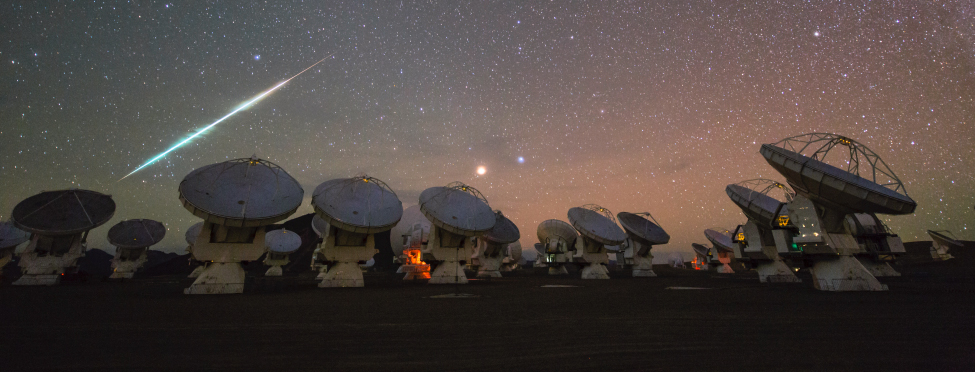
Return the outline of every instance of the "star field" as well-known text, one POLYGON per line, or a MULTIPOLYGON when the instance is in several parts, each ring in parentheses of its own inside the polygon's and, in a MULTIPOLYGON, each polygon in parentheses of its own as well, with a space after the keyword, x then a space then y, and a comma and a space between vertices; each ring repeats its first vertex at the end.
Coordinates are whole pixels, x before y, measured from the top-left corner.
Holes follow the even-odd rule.
POLYGON ((567 209, 593 202, 614 211, 651 212, 673 239, 654 251, 690 251, 691 242, 704 242, 704 228, 732 228, 746 219, 723 191, 728 184, 759 177, 785 181, 758 154, 759 145, 802 133, 831 132, 851 137, 881 155, 919 205, 914 215, 883 218, 905 241, 928 240, 925 230, 951 230, 961 239, 975 240, 975 105, 975 6, 970 2, 895 3, 855 1, 737 3, 733 2, 488 2, 405 1, 351 2, 11 2, 0 8, 0 217, 5 221, 18 201, 41 191, 77 187, 112 194, 118 206, 114 220, 92 232, 89 247, 112 250, 105 237, 109 227, 122 219, 147 218, 161 221, 169 228, 166 240, 153 249, 182 252, 184 230, 199 220, 179 205, 177 185, 193 168, 255 154, 283 167, 304 186, 306 202, 295 216, 312 212, 307 202, 319 182, 364 172, 389 184, 407 207, 416 203, 421 190, 459 180, 475 187, 520 227, 524 246, 534 244, 537 224, 551 218, 566 220, 567 209), (237 106, 330 54, 331 58, 166 157, 121 182, 116 181, 152 157, 233 110, 237 106))

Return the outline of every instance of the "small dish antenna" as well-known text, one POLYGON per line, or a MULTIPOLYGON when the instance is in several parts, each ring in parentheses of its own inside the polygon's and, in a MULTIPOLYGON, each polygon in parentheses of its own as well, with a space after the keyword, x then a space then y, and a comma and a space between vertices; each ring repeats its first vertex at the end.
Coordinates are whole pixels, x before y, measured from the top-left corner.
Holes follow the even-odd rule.
MULTIPOLYGON (((629 240, 627 250, 631 252, 632 258, 632 276, 637 277, 657 277, 652 268, 653 256, 650 251, 654 245, 660 245, 669 243, 670 237, 649 212, 636 213, 620 212, 617 217, 620 224, 626 232, 629 240)), ((618 264, 626 264, 626 254, 623 255, 624 262, 618 264)))
POLYGON ((405 273, 404 280, 430 279, 430 265, 424 261, 423 250, 428 240, 432 225, 420 209, 419 205, 414 205, 405 209, 401 220, 391 231, 391 239, 401 238, 401 252, 399 259, 401 264, 396 273, 405 273))
POLYGON ((482 235, 494 226, 497 218, 483 195, 477 189, 459 182, 455 182, 443 187, 434 187, 424 190, 419 197, 420 209, 433 225, 425 252, 430 253, 432 259, 440 262, 431 274, 430 284, 467 284, 467 279, 461 264, 473 252, 473 243, 471 237, 482 235))
POLYGON ((705 237, 711 242, 713 248, 712 252, 712 258, 722 265, 717 268, 717 273, 735 273, 730 264, 731 260, 735 255, 735 245, 732 238, 732 232, 725 229, 713 228, 704 230, 705 237))
POLYGON ((243 293, 245 274, 239 262, 258 260, 265 252, 265 226, 281 221, 295 212, 301 203, 304 192, 298 182, 276 164, 254 157, 235 159, 202 167, 190 172, 179 185, 179 198, 185 208, 194 215, 204 219, 204 224, 191 248, 195 259, 209 263, 193 284, 184 293, 199 294, 243 293))
POLYGON ((575 245, 579 235, 575 229, 568 223, 560 220, 550 219, 542 222, 537 228, 536 234, 540 243, 536 245, 539 255, 539 262, 544 258, 548 263, 549 275, 567 275, 568 271, 564 264, 572 262, 575 250, 575 245))
POLYGON ((116 206, 111 196, 88 190, 70 189, 64 190, 43 192, 25 199, 16 205, 12 213, 12 221, 16 227, 33 235, 27 247, 20 255, 19 265, 22 269, 24 275, 12 284, 16 285, 53 285, 58 283, 62 275, 76 271, 79 258, 83 257, 87 248, 86 240, 89 231, 107 222, 114 214, 116 206))
POLYGON ((520 268, 523 257, 523 247, 519 241, 517 241, 507 244, 505 256, 502 262, 502 266, 501 271, 509 272, 514 271, 520 268))
POLYGON ((320 252, 329 264, 327 271, 318 287, 364 287, 364 280, 359 264, 372 259, 376 252, 374 234, 392 229, 401 220, 403 213, 402 203, 390 187, 380 180, 364 175, 354 177, 330 180, 319 185, 313 195, 312 204, 317 215, 327 222, 329 227, 320 252))
POLYGON ((302 243, 301 237, 296 233, 283 228, 265 233, 265 245, 267 249, 267 253, 264 261, 265 265, 272 266, 266 271, 265 276, 282 276, 283 272, 282 266, 286 265, 290 262, 289 255, 298 250, 302 243))
POLYGON ((942 261, 953 258, 949 251, 953 248, 963 248, 964 244, 958 241, 954 234, 947 230, 927 230, 927 232, 934 242, 930 251, 933 260, 942 261))
POLYGON ((132 219, 119 222, 108 231, 108 242, 117 247, 115 255, 111 261, 113 272, 109 278, 114 279, 125 279, 132 278, 137 270, 143 266, 147 259, 147 252, 150 246, 157 244, 165 237, 166 229, 162 223, 148 219, 132 219))
POLYGON ((691 262, 692 267, 694 270, 698 270, 709 271, 709 262, 711 261, 712 251, 709 247, 696 243, 692 243, 692 248, 695 253, 695 258, 691 262))
POLYGON ((506 249, 509 244, 517 242, 520 237, 520 232, 517 226, 500 211, 495 211, 496 220, 494 226, 478 239, 478 243, 472 261, 478 268, 478 277, 501 277, 501 268, 502 262, 507 254, 506 249))
MULTIPOLYGON (((730 198, 742 211, 748 219, 747 223, 736 228, 737 233, 729 233, 732 243, 731 247, 737 251, 733 254, 747 265, 757 270, 760 282, 765 283, 771 279, 778 282, 797 282, 801 281, 784 261, 782 255, 798 261, 802 256, 797 256, 798 250, 792 247, 792 232, 788 205, 796 196, 795 192, 787 185, 768 179, 753 179, 726 186, 726 192, 730 198)), ((725 246, 723 241, 714 247, 725 246)), ((721 267, 730 270, 730 266, 725 265, 721 267)), ((725 229, 715 229, 717 233, 725 229)))
POLYGON ((609 279, 607 264, 609 262, 606 246, 613 246, 621 244, 626 238, 625 233, 617 224, 614 216, 610 210, 595 204, 587 204, 580 207, 571 208, 568 212, 568 220, 583 238, 576 241, 576 250, 582 253, 581 260, 588 264, 582 271, 582 279, 609 279))

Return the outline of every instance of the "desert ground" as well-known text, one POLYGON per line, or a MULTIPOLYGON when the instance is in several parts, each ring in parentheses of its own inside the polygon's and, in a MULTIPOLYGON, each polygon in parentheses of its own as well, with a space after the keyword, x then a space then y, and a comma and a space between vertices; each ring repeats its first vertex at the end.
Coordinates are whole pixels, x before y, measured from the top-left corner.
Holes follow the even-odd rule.
POLYGON ((258 270, 250 271, 244 295, 183 295, 182 290, 192 282, 184 273, 145 275, 119 282, 88 278, 49 287, 12 287, 9 278, 0 283, 0 328, 3 371, 56 370, 326 370, 344 371, 601 370, 653 371, 657 370, 850 371, 975 371, 975 244, 970 242, 949 261, 906 260, 894 267, 904 275, 880 280, 890 286, 887 292, 822 292, 813 289, 804 270, 799 272, 804 284, 760 284, 755 273, 724 274, 656 266, 656 278, 633 278, 624 271, 614 271, 610 280, 581 280, 577 271, 561 277, 547 275, 544 269, 526 269, 492 280, 472 280, 468 285, 438 285, 401 281, 402 274, 367 271, 365 288, 318 289, 312 272, 287 273, 283 278, 263 278, 258 270))

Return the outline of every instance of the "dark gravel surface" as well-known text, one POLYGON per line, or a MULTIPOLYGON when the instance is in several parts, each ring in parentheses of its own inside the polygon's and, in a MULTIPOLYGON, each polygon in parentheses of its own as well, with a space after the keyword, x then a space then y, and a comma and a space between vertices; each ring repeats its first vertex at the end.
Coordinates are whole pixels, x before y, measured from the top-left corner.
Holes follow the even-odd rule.
POLYGON ((317 289, 311 273, 272 279, 250 277, 246 294, 236 295, 183 295, 181 291, 193 281, 180 275, 164 275, 118 282, 91 280, 50 287, 16 287, 0 282, 0 371, 51 370, 378 370, 462 371, 481 370, 612 370, 887 371, 894 370, 975 371, 975 268, 966 252, 957 260, 897 267, 905 276, 881 280, 891 288, 886 292, 822 292, 812 289, 807 275, 803 284, 761 285, 753 273, 726 275, 658 267, 658 278, 630 278, 618 271, 613 279, 598 281, 546 276, 542 270, 528 270, 499 279, 474 281, 465 286, 437 285, 400 281, 401 274, 367 273, 365 289, 317 289), (473 295, 469 298, 430 298, 455 292, 473 295), (676 286, 708 289, 667 289, 676 286), (549 288, 542 285, 574 286, 549 288))

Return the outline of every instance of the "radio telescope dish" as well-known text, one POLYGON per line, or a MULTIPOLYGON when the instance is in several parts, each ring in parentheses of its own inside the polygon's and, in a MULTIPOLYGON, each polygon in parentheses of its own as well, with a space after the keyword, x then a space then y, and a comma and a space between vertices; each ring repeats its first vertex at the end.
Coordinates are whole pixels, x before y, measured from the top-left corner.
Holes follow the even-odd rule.
POLYGON ((716 270, 720 273, 725 273, 729 274, 734 272, 730 265, 732 257, 735 256, 734 244, 731 232, 723 229, 708 229, 704 231, 706 237, 713 245, 712 258, 717 260, 722 265, 716 270))
POLYGON ((607 265, 609 261, 606 246, 620 245, 626 238, 625 233, 618 227, 611 211, 595 204, 588 204, 581 207, 571 208, 568 212, 568 218, 573 227, 582 235, 583 239, 576 241, 577 252, 581 252, 581 261, 588 263, 582 270, 581 279, 610 279, 607 265))
POLYGON ((733 202, 740 207, 744 214, 750 219, 763 226, 773 226, 780 215, 787 214, 787 209, 783 210, 785 203, 791 202, 795 194, 788 186, 772 180, 764 179, 753 179, 726 186, 726 192, 733 202), (785 200, 779 200, 769 195, 777 190, 781 191, 785 200))
POLYGON ((494 226, 483 235, 484 239, 491 242, 504 245, 518 241, 520 238, 520 231, 516 225, 499 211, 496 214, 497 217, 494 226))
POLYGON ((287 265, 290 261, 289 255, 299 249, 302 243, 301 239, 299 235, 286 229, 278 229, 266 233, 264 241, 267 248, 267 254, 264 260, 265 264, 271 266, 266 272, 264 276, 283 276, 283 271, 282 266, 287 265))
POLYGON ((317 187, 312 199, 312 204, 317 214, 329 224, 329 230, 325 235, 321 252, 326 260, 332 262, 318 287, 364 287, 364 280, 359 263, 371 260, 376 253, 375 233, 384 232, 393 228, 402 217, 403 213, 402 203, 393 191, 381 180, 363 175, 354 177, 325 181, 317 187))
POLYGON ((963 248, 964 244, 955 239, 950 232, 946 230, 937 231, 927 230, 927 232, 934 242, 930 251, 932 258, 936 260, 946 260, 954 257, 948 252, 953 248, 963 248))
POLYGON ((536 233, 539 243, 534 247, 538 250, 540 257, 537 262, 541 262, 548 257, 549 271, 549 275, 561 275, 568 274, 568 270, 564 266, 565 263, 572 262, 576 241, 579 237, 578 232, 570 224, 560 220, 550 219, 542 222, 537 228, 536 233))
POLYGON ((631 266, 633 277, 653 277, 657 276, 652 267, 653 256, 651 252, 653 245, 667 244, 671 238, 659 225, 649 212, 638 213, 620 212, 617 216, 628 237, 627 249, 618 253, 617 259, 618 265, 631 266))
POLYGON ((733 252, 733 243, 731 234, 727 230, 707 229, 705 233, 706 238, 711 242, 714 248, 727 252, 733 252))
POLYGON ((696 243, 692 243, 692 247, 695 252, 698 256, 706 258, 707 257, 710 250, 711 249, 703 245, 696 243))
POLYGON ((113 245, 119 248, 142 248, 151 246, 161 241, 164 237, 166 233, 166 229, 164 225, 157 221, 146 219, 133 219, 120 222, 112 227, 108 233, 108 241, 113 245))
POLYGON ((65 190, 41 192, 22 201, 16 205, 12 213, 12 222, 22 230, 41 235, 56 236, 78 234, 95 228, 107 222, 114 214, 116 205, 111 196, 88 190, 72 189, 65 190))
POLYGON ((496 221, 493 227, 485 233, 479 239, 472 262, 478 267, 478 277, 501 277, 502 262, 504 261, 506 254, 506 248, 509 243, 517 242, 520 237, 520 232, 516 225, 500 211, 496 211, 496 221))
POLYGON ((570 209, 568 213, 568 217, 572 226, 584 236, 605 245, 612 246, 621 244, 626 238, 625 234, 616 223, 616 221, 611 212, 607 209, 594 204, 588 204, 581 207, 575 207, 570 209))
POLYGON ((88 190, 71 189, 66 190, 41 192, 22 201, 15 206, 11 214, 11 221, 18 229, 35 234, 28 245, 20 255, 19 265, 24 273, 13 285, 53 285, 58 283, 63 275, 77 270, 78 259, 84 256, 87 247, 86 238, 89 231, 107 222, 114 214, 116 206, 111 196, 88 190))
POLYGON ((284 219, 294 213, 301 204, 304 191, 297 181, 276 164, 254 157, 231 160, 198 168, 187 175, 179 185, 179 197, 185 208, 195 215, 213 223, 226 226, 245 227, 265 226, 284 219))
POLYGON ((381 180, 363 175, 351 178, 337 179, 327 181, 318 186, 313 195, 312 204, 316 212, 331 225, 350 232, 369 234, 390 230, 401 219, 403 212, 402 203, 391 189, 381 180))
POLYGON ((148 247, 161 241, 167 232, 164 225, 157 221, 146 219, 133 219, 119 222, 108 231, 108 241, 118 248, 111 262, 113 270, 110 279, 121 279, 132 278, 137 270, 147 261, 147 253, 148 247))
POLYGON ((298 234, 285 229, 278 229, 266 233, 265 238, 265 244, 269 252, 288 254, 298 250, 302 243, 301 238, 298 234))
POLYGON ((466 274, 460 264, 469 257, 474 247, 471 237, 481 235, 494 227, 497 218, 484 197, 478 190, 459 182, 455 182, 443 187, 434 187, 424 190, 419 197, 420 209, 433 225, 429 234, 430 238, 424 252, 430 253, 433 259, 442 261, 431 274, 430 284, 467 284, 466 274))
POLYGON ((312 219, 311 224, 312 229, 316 234, 317 236, 322 237, 328 232, 329 224, 316 213, 312 219))
MULTIPOLYGON (((916 202, 908 196, 903 184, 880 157, 865 146, 849 138, 829 133, 813 133, 786 138, 774 144, 762 144, 760 152, 769 164, 786 178, 798 195, 789 203, 789 220, 800 233, 791 239, 803 254, 805 260, 814 262, 811 268, 815 288, 830 291, 865 290, 879 291, 888 289, 853 255, 869 253, 844 226, 848 215, 856 213, 901 215, 912 213, 916 208, 916 202), (828 163, 839 164, 843 169, 828 163)), ((899 238, 891 234, 885 240, 899 246, 899 238)), ((876 265, 889 267, 886 261, 876 265)))
POLYGON ((425 216, 437 227, 452 233, 465 236, 475 236, 490 229, 494 226, 496 218, 486 199, 478 190, 459 182, 455 182, 443 187, 434 187, 424 190, 419 197, 420 207, 425 216))
MULTIPOLYGON (((558 240, 566 242, 571 249, 571 246, 579 236, 575 229, 569 224, 563 221, 554 219, 549 219, 539 224, 536 232, 538 240, 541 242, 545 242, 547 240, 558 240)), ((539 253, 545 254, 543 246, 543 251, 539 253)))
POLYGON ((652 216, 648 212, 638 213, 621 212, 617 214, 620 224, 624 229, 635 237, 642 240, 647 244, 652 245, 658 245, 667 244, 671 237, 663 230, 652 216))
POLYGON ((265 244, 266 226, 286 218, 295 212, 301 203, 304 192, 298 182, 276 164, 252 156, 209 165, 193 170, 179 183, 179 198, 185 208, 195 215, 204 219, 204 224, 192 250, 193 259, 209 262, 190 287, 183 291, 187 294, 243 293, 245 274, 240 262, 257 260, 267 252, 265 244))
POLYGON ((770 165, 785 177, 797 192, 813 200, 844 210, 863 213, 876 213, 898 215, 913 213, 917 205, 915 201, 908 196, 902 182, 878 155, 863 145, 849 138, 829 133, 812 133, 787 138, 773 144, 763 144, 760 151, 770 165), (829 154, 849 154, 845 171, 823 161, 829 154), (845 147, 842 151, 831 151, 838 147, 845 147))
POLYGON ((692 247, 695 253, 695 257, 692 261, 692 266, 694 270, 709 270, 709 268, 711 249, 703 245, 695 243, 692 243, 692 247))
MULTIPOLYGON (((19 229, 10 222, 0 222, 0 249, 6 248, 15 247, 25 242, 30 239, 30 233, 24 231, 19 229)), ((1 264, 0 268, 2 268, 1 264)))
POLYGON ((185 240, 190 246, 194 245, 197 238, 202 230, 204 222, 198 222, 190 227, 185 234, 185 240))

